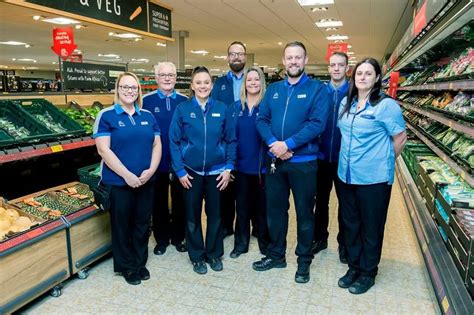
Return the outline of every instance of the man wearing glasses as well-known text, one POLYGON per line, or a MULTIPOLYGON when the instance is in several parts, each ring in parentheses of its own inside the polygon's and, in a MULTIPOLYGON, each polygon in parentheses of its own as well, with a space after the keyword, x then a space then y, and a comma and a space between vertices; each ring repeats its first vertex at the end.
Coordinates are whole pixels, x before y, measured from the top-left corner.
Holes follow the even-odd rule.
MULTIPOLYGON (((236 101, 240 100, 240 91, 243 79, 243 75, 245 70, 246 60, 246 47, 241 41, 234 41, 229 46, 227 50, 227 58, 230 70, 225 76, 220 77, 215 81, 211 96, 214 99, 222 102, 230 106, 236 101)), ((232 235, 234 232, 235 206, 235 190, 232 181, 224 191, 223 191, 221 199, 221 210, 223 230, 224 237, 232 235)), ((253 219, 251 223, 255 223, 253 219)))
POLYGON ((188 98, 176 92, 175 87, 177 74, 175 65, 170 62, 160 62, 155 67, 155 78, 159 89, 147 94, 143 98, 143 108, 153 113, 160 127, 162 136, 162 157, 156 175, 155 194, 153 212, 153 233, 157 244, 154 249, 154 255, 163 255, 166 251, 168 244, 173 244, 178 252, 186 252, 185 233, 185 216, 181 184, 171 169, 171 165, 169 141, 169 129, 172 117, 177 106, 188 98), (171 216, 168 206, 169 187, 171 186, 171 216))

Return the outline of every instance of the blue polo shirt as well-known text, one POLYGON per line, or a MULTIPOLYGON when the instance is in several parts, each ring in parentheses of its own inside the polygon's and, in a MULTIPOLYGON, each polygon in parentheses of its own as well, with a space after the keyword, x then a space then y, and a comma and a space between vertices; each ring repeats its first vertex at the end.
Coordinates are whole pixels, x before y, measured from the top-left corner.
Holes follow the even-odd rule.
MULTIPOLYGON (((349 114, 345 113, 338 121, 338 126, 341 132, 342 138, 338 169, 338 177, 344 182, 348 184, 367 185, 387 182, 389 184, 393 184, 394 179, 395 159, 395 153, 392 140, 393 136, 405 131, 405 123, 399 106, 396 101, 390 98, 384 98, 375 106, 371 106, 370 102, 367 102, 362 110, 356 111, 357 103, 356 99, 351 106, 349 114)), ((340 107, 340 113, 342 112, 348 99, 344 97, 340 107)))
MULTIPOLYGON (((160 136, 160 130, 155 118, 152 113, 135 105, 135 114, 129 115, 120 105, 116 104, 115 105, 104 109, 100 111, 96 119, 93 132, 93 138, 106 136, 110 137, 110 148, 126 168, 136 176, 140 176, 142 172, 150 167, 153 144, 156 136, 160 136)), ((120 186, 126 186, 125 180, 114 172, 102 161, 101 175, 101 179, 104 184, 120 186)))

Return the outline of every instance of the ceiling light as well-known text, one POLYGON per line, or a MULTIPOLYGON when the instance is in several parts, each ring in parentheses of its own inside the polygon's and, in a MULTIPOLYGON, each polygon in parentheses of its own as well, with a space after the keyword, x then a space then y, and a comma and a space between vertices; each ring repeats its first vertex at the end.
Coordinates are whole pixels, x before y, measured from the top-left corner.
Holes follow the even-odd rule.
POLYGON ((348 48, 351 49, 352 47, 352 45, 348 45, 348 48))
POLYGON ((26 43, 25 48, 27 48, 31 47, 28 43, 27 45, 26 43))
POLYGON ((3 42, 0 42, 0 44, 6 45, 17 46, 28 45, 27 43, 15 41, 7 41, 3 42))
POLYGON ((320 21, 315 23, 317 27, 323 28, 324 27, 339 27, 343 26, 343 25, 342 21, 340 21, 332 19, 321 19, 320 21))
POLYGON ((302 6, 309 6, 322 5, 333 4, 334 2, 334 0, 298 0, 298 3, 302 6))
POLYGON ((194 66, 187 64, 186 63, 185 67, 190 68, 192 68, 194 66))
POLYGON ((55 65, 57 63, 53 61, 52 64, 55 65))
POLYGON ((316 7, 311 9, 312 12, 316 12, 327 11, 328 9, 328 7, 316 7))
POLYGON ((198 54, 205 55, 209 54, 209 52, 205 50, 191 50, 190 52, 194 54, 198 54))
POLYGON ((38 67, 22 67, 23 70, 31 70, 40 69, 38 67))
POLYGON ((324 30, 326 31, 336 31, 340 28, 334 27, 329 27, 324 30))
POLYGON ((75 29, 81 29, 86 28, 86 25, 79 24, 75 26, 75 29))
POLYGON ((356 53, 352 52, 347 52, 347 55, 354 55, 356 53))
POLYGON ((30 58, 22 58, 16 59, 18 58, 12 58, 13 61, 27 62, 31 62, 36 63, 37 61, 37 60, 30 58))
POLYGON ((349 37, 345 35, 341 35, 337 34, 336 35, 326 36, 327 40, 347 40, 349 37))
POLYGON ((141 68, 137 69, 133 69, 133 71, 138 72, 146 72, 146 70, 141 68))
POLYGON ((33 15, 33 19, 37 21, 41 19, 43 17, 39 15, 35 15, 34 17, 33 15))
POLYGON ((9 68, 8 67, 7 65, 0 65, 0 68, 5 69, 9 68))
POLYGON ((211 71, 218 72, 222 70, 217 68, 213 68, 209 70, 211 71))
POLYGON ((119 38, 126 39, 130 39, 139 38, 142 36, 131 33, 119 33, 109 32, 109 36, 117 37, 119 38))
POLYGON ((260 64, 256 63, 253 63, 253 66, 258 66, 260 64))
POLYGON ((114 54, 98 54, 99 57, 112 58, 116 58, 116 59, 120 58, 120 55, 114 54))
POLYGON ((165 47, 168 45, 165 43, 161 43, 159 41, 156 45, 161 47, 165 47))
POLYGON ((214 56, 215 59, 225 59, 228 57, 224 55, 220 55, 222 56, 214 56))
POLYGON ((79 24, 81 22, 72 19, 61 17, 58 18, 44 19, 41 21, 54 24, 65 25, 75 24, 79 24))
POLYGON ((280 45, 284 44, 282 42, 278 42, 278 45, 282 46, 280 45))
POLYGON ((143 38, 139 37, 140 38, 135 38, 134 41, 137 42, 143 40, 143 38))
POLYGON ((147 63, 151 60, 145 58, 141 58, 135 59, 137 58, 132 58, 130 62, 133 63, 147 63))

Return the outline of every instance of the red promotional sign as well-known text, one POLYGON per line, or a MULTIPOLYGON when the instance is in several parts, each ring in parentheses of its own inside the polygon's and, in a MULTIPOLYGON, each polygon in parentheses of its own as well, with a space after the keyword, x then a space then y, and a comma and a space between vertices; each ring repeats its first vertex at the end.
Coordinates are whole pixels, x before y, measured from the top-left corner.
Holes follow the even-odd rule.
POLYGON ((73 30, 70 26, 65 28, 53 28, 53 45, 51 48, 56 54, 64 60, 67 60, 68 58, 74 51, 77 47, 74 42, 73 35, 73 30))
POLYGON ((333 44, 328 44, 326 57, 325 58, 326 61, 329 61, 330 56, 335 52, 342 52, 347 53, 348 51, 348 44, 346 43, 335 43, 333 44))
POLYGON ((390 96, 395 99, 398 86, 399 78, 399 73, 398 71, 394 72, 391 72, 390 77, 388 95, 390 96))
POLYGON ((415 36, 419 34, 425 27, 427 25, 426 16, 427 1, 425 0, 419 11, 416 15, 414 19, 412 31, 412 35, 415 36))

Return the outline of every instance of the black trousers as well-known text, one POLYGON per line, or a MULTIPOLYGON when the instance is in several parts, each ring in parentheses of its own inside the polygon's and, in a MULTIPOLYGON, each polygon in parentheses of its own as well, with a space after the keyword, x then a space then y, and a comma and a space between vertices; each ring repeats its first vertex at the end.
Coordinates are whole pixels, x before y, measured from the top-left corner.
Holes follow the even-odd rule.
POLYGON ((153 212, 153 233, 158 247, 162 248, 166 248, 170 243, 176 245, 182 242, 185 238, 185 214, 183 196, 183 188, 178 179, 174 174, 171 180, 169 173, 165 172, 155 172, 156 179, 155 184, 155 194, 153 212), (170 215, 169 202, 169 188, 171 191, 171 213, 170 215))
POLYGON ((190 189, 183 189, 184 198, 186 213, 186 237, 188 253, 191 261, 196 262, 214 258, 220 258, 223 254, 223 239, 220 206, 220 202, 221 194, 217 187, 216 175, 201 176, 189 169, 186 171, 194 178, 191 180, 192 186, 190 189), (205 245, 204 244, 201 221, 202 205, 203 198, 205 201, 205 210, 207 218, 206 236, 205 245))
POLYGON ((149 182, 142 186, 137 188, 132 188, 128 186, 111 186, 110 198, 111 204, 110 214, 112 231, 112 249, 114 268, 115 272, 135 271, 139 268, 145 266, 148 258, 148 250, 149 228, 152 210, 153 198, 154 182, 149 182))
POLYGON ((269 242, 268 228, 266 214, 265 181, 265 176, 248 174, 237 172, 235 185, 236 189, 236 219, 234 239, 234 249, 243 252, 247 252, 249 248, 250 234, 250 222, 252 213, 256 215, 258 245, 261 252, 266 252, 269 242))
MULTIPOLYGON (((329 235, 328 231, 329 219, 329 203, 331 190, 334 182, 337 197, 340 201, 340 194, 337 179, 337 172, 338 164, 320 160, 318 160, 317 185, 316 200, 315 213, 314 217, 315 221, 314 236, 314 241, 327 241, 329 235)), ((338 219, 339 231, 337 235, 337 239, 339 246, 344 246, 344 229, 340 206, 339 204, 338 213, 338 219)))
POLYGON ((229 182, 228 186, 221 193, 221 213, 223 228, 228 231, 233 232, 234 230, 234 222, 236 210, 236 198, 235 187, 234 182, 229 182))
POLYGON ((341 209, 345 230, 345 240, 347 248, 349 268, 367 276, 375 277, 377 273, 379 264, 381 257, 385 223, 386 221, 392 186, 384 183, 369 185, 358 185, 346 184, 339 180, 341 209))
MULTIPOLYGON (((277 160, 275 172, 266 174, 267 220, 271 242, 268 247, 267 256, 274 259, 281 259, 285 258, 286 248, 287 244, 286 240, 288 228, 289 195, 291 190, 294 200, 296 210, 297 224, 297 245, 295 253, 298 257, 298 264, 310 264, 314 256, 311 250, 314 231, 314 215, 313 211, 315 202, 316 186, 317 161, 293 163, 277 160)), ((266 165, 266 169, 270 170, 271 159, 267 158, 266 165)))

